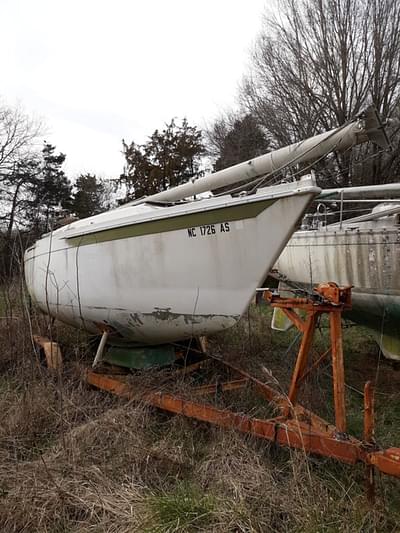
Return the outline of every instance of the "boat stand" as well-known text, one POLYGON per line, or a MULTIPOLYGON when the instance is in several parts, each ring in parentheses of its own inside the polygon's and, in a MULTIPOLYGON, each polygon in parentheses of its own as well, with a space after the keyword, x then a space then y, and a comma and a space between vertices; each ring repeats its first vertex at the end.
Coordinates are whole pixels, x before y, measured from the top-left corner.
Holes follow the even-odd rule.
POLYGON ((280 445, 300 449, 305 452, 332 458, 348 464, 365 463, 367 473, 367 493, 371 502, 374 498, 374 470, 400 478, 400 448, 381 449, 374 440, 374 390, 371 382, 366 383, 364 389, 364 433, 362 441, 347 434, 344 372, 341 319, 342 310, 351 307, 351 287, 341 288, 332 283, 317 286, 314 292, 315 296, 300 298, 284 298, 267 291, 263 297, 273 306, 282 309, 301 333, 302 338, 287 395, 281 392, 232 364, 208 353, 202 353, 199 360, 171 372, 168 379, 176 383, 176 377, 198 371, 201 367, 212 363, 224 367, 235 378, 228 381, 190 387, 190 391, 167 392, 163 384, 163 390, 151 388, 145 389, 131 384, 128 375, 115 375, 115 367, 111 376, 105 369, 94 371, 87 368, 84 373, 85 380, 91 385, 130 400, 138 400, 157 408, 249 434, 280 445), (329 356, 331 356, 335 423, 331 424, 296 402, 303 381, 329 356), (197 400, 198 397, 217 395, 226 391, 235 391, 249 386, 274 408, 274 416, 270 418, 257 418, 197 400), (324 314, 328 315, 330 327, 330 348, 312 362, 310 360, 311 348, 319 317, 324 314))

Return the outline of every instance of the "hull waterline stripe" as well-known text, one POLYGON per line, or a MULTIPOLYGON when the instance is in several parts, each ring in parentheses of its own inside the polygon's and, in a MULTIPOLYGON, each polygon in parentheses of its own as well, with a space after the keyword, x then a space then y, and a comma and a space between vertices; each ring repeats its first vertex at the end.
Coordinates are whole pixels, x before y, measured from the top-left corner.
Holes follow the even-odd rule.
POLYGON ((109 229, 99 231, 84 235, 67 238, 68 242, 74 246, 78 246, 94 244, 133 237, 179 230, 199 226, 239 220, 249 218, 253 218, 277 201, 269 199, 237 206, 225 207, 202 212, 199 212, 150 221, 109 229))

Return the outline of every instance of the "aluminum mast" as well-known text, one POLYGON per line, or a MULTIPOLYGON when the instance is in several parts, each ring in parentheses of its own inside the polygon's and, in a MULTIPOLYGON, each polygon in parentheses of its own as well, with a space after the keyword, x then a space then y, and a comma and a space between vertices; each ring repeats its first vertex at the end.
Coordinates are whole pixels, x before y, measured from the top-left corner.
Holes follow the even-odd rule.
POLYGON ((374 107, 371 106, 347 125, 329 131, 247 161, 219 171, 204 177, 155 194, 130 203, 135 204, 149 201, 174 202, 198 194, 235 184, 244 180, 252 180, 290 165, 317 159, 332 151, 344 151, 355 145, 371 140, 383 148, 387 149, 390 145, 384 130, 382 123, 374 107))

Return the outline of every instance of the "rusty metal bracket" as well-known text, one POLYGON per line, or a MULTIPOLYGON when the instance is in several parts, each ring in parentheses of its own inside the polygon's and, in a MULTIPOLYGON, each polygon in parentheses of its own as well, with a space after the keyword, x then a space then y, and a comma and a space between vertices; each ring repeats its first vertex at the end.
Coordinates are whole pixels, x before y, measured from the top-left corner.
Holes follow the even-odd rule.
MULTIPOLYGON (((303 335, 289 390, 288 397, 291 404, 295 404, 301 384, 306 376, 320 364, 330 352, 331 353, 335 412, 335 422, 338 433, 346 434, 345 390, 344 381, 344 368, 342 340, 341 315, 342 311, 351 307, 351 287, 340 287, 334 283, 321 284, 314 288, 314 292, 319 296, 319 301, 312 298, 282 298, 276 294, 266 291, 263 297, 274 307, 281 308, 303 335), (328 353, 322 355, 310 369, 306 370, 315 331, 319 317, 325 313, 329 315, 331 345, 328 353), (294 309, 305 312, 307 318, 303 321, 294 309)), ((287 409, 285 414, 289 416, 291 409, 287 409)))

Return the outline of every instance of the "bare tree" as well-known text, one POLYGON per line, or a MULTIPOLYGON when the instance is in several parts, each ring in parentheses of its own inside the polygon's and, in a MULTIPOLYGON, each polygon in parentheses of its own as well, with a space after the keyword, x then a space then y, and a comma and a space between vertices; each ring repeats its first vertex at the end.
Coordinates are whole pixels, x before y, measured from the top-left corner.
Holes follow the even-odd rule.
MULTIPOLYGON (((280 2, 281 16, 270 16, 265 18, 262 32, 256 45, 252 59, 252 70, 243 83, 241 94, 242 103, 272 135, 274 141, 280 145, 287 144, 345 123, 356 116, 367 104, 373 103, 384 117, 400 115, 400 3, 395 0, 283 0, 280 2)), ((331 158, 328 168, 330 172, 330 182, 345 185, 351 183, 377 183, 397 179, 400 165, 399 147, 400 137, 397 130, 392 138, 395 145, 391 155, 382 154, 374 147, 361 147, 349 153, 331 158)))
POLYGON ((3 176, 12 170, 14 163, 23 159, 31 152, 33 143, 38 139, 42 131, 42 127, 41 123, 25 114, 21 108, 8 106, 0 102, 0 175, 3 176))
POLYGON ((25 185, 30 185, 32 180, 32 168, 35 157, 36 148, 35 144, 41 135, 42 129, 41 123, 33 119, 23 112, 21 108, 8 106, 0 102, 0 197, 1 201, 0 208, 0 218, 7 227, 7 235, 11 234, 16 217, 20 196, 24 194, 25 185))
POLYGON ((9 270, 12 246, 12 235, 16 222, 24 217, 23 208, 23 202, 31 190, 36 173, 37 158, 35 145, 41 134, 42 128, 41 124, 24 113, 20 107, 12 107, 0 102, 0 225, 1 271, 9 270))
POLYGON ((241 119, 241 113, 232 110, 228 110, 220 113, 214 121, 207 125, 204 131, 205 143, 206 151, 209 156, 215 159, 219 157, 223 149, 226 137, 236 121, 241 119))

